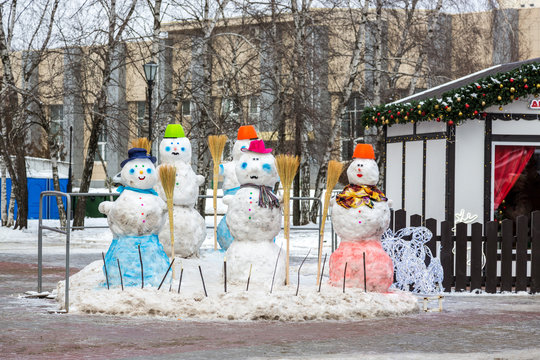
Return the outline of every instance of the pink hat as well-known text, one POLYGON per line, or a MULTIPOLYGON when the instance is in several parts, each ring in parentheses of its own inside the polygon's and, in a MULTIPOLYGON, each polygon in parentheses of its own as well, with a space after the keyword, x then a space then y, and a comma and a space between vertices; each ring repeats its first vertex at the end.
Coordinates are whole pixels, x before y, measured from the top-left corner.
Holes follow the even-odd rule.
POLYGON ((249 151, 263 154, 272 152, 272 148, 265 148, 264 141, 262 140, 252 140, 250 143, 248 148, 243 148, 240 150, 244 152, 249 151))

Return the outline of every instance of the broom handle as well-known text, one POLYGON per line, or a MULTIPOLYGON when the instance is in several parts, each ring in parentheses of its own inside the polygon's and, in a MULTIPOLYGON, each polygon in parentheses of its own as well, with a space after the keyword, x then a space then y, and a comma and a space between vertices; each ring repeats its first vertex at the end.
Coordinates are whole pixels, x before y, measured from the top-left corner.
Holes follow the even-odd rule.
POLYGON ((219 164, 216 160, 214 163, 213 174, 213 198, 214 220, 214 250, 217 250, 217 190, 219 177, 218 176, 219 168, 219 164))
POLYGON ((320 279, 320 275, 322 255, 322 251, 324 236, 324 231, 326 219, 328 211, 330 196, 331 198, 331 193, 327 187, 325 195, 325 200, 324 204, 322 217, 321 222, 321 230, 319 244, 318 258, 317 275, 317 285, 319 285, 320 279))
MULTIPOLYGON (((169 220, 170 226, 171 249, 171 257, 174 261, 175 256, 174 239, 174 234, 173 213, 173 199, 171 198, 172 199, 167 199, 168 211, 169 220)), ((175 272, 174 267, 173 267, 172 277, 174 280, 175 272)))
POLYGON ((289 210, 290 192, 290 188, 284 189, 284 232, 286 240, 286 280, 285 284, 289 286, 289 251, 290 243, 289 236, 290 238, 289 220, 289 216, 290 208, 289 210))

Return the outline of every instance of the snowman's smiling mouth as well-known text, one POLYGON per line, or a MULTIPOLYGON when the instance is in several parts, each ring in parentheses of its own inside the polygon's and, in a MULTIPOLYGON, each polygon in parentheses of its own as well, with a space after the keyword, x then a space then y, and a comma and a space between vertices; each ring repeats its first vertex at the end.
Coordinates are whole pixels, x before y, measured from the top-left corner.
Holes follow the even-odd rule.
POLYGON ((258 179, 258 176, 250 176, 251 179, 258 179))
POLYGON ((179 155, 179 152, 172 152, 172 155, 179 155))
POLYGON ((138 177, 138 179, 142 181, 143 180, 145 180, 145 176, 141 177, 138 177))
POLYGON ((363 177, 363 174, 357 174, 357 177, 363 177))

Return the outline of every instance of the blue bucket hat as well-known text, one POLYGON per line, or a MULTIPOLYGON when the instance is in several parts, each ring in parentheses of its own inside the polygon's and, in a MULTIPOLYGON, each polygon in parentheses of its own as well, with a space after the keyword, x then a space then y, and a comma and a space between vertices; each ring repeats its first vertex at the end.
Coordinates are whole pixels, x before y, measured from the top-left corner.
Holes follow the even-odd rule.
POLYGON ((122 161, 121 164, 122 169, 126 163, 133 160, 140 159, 148 159, 152 161, 152 163, 156 163, 156 158, 153 156, 148 155, 146 149, 140 148, 133 148, 128 151, 128 159, 122 161))

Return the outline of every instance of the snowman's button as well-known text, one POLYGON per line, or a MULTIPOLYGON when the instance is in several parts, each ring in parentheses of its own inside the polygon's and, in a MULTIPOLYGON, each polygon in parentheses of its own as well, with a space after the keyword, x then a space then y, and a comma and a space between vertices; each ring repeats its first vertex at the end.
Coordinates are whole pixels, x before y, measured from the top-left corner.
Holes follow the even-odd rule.
POLYGON ((361 221, 358 222, 361 223, 361 221))
POLYGON ((248 218, 251 219, 251 216, 248 218))
POLYGON ((143 223, 145 223, 145 220, 142 220, 143 223))

